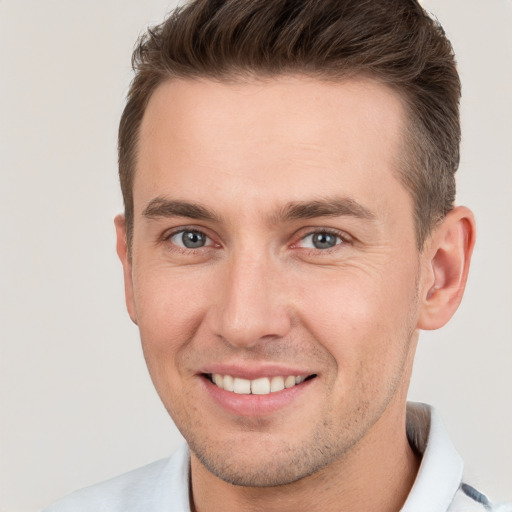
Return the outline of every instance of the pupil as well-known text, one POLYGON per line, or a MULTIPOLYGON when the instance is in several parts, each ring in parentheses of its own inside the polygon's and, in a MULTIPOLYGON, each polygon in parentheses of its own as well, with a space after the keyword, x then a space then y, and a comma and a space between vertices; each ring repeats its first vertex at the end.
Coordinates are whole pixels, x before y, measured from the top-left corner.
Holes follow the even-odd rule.
POLYGON ((317 233, 313 235, 313 245, 318 249, 327 249, 336 246, 336 236, 328 233, 317 233))
POLYGON ((200 233, 192 231, 188 231, 183 233, 182 238, 183 243, 185 247, 190 248, 198 248, 203 246, 205 242, 205 236, 200 233))

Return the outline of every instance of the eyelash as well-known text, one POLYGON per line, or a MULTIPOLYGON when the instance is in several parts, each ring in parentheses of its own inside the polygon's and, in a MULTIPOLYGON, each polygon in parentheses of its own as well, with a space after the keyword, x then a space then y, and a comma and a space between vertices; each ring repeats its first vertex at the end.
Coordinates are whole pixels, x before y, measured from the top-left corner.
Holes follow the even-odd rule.
POLYGON ((161 241, 168 244, 170 250, 186 254, 192 254, 197 253, 201 249, 209 249, 215 246, 220 247, 220 244, 214 242, 213 240, 204 230, 193 227, 182 226, 171 231, 165 232, 161 238, 161 241), (179 246, 171 241, 173 237, 182 233, 188 233, 196 233, 204 236, 208 240, 212 242, 211 245, 207 245, 196 248, 191 248, 183 247, 179 246))
POLYGON ((338 250, 342 246, 352 241, 345 233, 335 229, 322 227, 322 228, 313 229, 309 229, 305 234, 300 236, 297 242, 292 243, 292 248, 302 249, 311 253, 318 254, 329 254, 334 251, 338 250), (323 249, 313 248, 304 248, 298 247, 298 244, 303 241, 308 237, 314 236, 316 234, 325 234, 333 236, 341 240, 332 247, 323 249))

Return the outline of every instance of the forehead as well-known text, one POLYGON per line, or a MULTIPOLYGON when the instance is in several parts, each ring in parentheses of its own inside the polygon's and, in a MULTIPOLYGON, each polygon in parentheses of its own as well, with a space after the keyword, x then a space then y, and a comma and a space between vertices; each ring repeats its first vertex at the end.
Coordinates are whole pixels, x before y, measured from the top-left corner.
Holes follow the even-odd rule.
POLYGON ((263 207, 266 200, 273 202, 311 199, 303 196, 343 195, 353 197, 362 196, 368 203, 379 202, 387 188, 390 195, 402 188, 396 177, 396 170, 403 143, 405 112, 401 99, 390 88, 369 79, 354 79, 341 82, 327 82, 304 77, 285 76, 276 79, 223 83, 206 80, 173 80, 161 84, 151 97, 141 125, 134 190, 135 209, 140 211, 152 197, 195 193, 194 200, 208 203, 234 197, 242 198, 248 209, 252 201, 263 207))

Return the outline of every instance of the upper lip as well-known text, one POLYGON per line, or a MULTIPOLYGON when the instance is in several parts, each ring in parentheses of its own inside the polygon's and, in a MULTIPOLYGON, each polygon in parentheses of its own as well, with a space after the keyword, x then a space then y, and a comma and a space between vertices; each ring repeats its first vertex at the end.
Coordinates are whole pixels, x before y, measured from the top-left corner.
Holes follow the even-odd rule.
POLYGON ((199 373, 202 374, 212 374, 229 375, 233 377, 237 377, 252 380, 259 378, 281 376, 285 377, 290 376, 308 376, 317 373, 303 368, 295 368, 282 365, 254 363, 250 365, 246 364, 231 364, 213 363, 204 366, 199 373))

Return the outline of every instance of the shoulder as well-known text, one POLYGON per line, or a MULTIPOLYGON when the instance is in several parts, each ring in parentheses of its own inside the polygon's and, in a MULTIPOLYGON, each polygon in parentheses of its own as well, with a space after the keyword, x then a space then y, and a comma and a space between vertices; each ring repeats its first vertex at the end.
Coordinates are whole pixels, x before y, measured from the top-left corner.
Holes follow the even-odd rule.
POLYGON ((63 498, 42 512, 105 512, 137 512, 143 510, 147 512, 162 509, 164 505, 170 507, 185 499, 188 507, 188 449, 184 446, 170 458, 160 460, 98 484, 77 491, 63 498))

